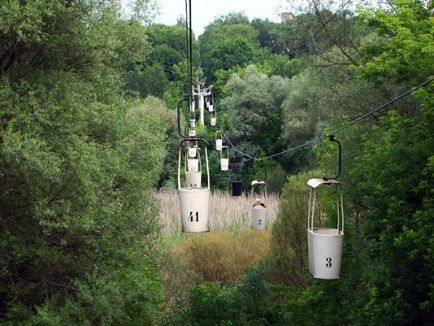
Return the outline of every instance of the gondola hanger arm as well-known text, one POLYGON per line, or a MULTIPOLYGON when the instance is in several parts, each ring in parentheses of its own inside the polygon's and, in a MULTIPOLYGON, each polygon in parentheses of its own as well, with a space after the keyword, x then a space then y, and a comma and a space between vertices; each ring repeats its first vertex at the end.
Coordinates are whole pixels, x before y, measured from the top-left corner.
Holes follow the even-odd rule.
POLYGON ((335 177, 331 177, 327 176, 323 177, 324 180, 334 180, 340 177, 342 169, 342 147, 341 143, 337 140, 334 134, 329 134, 331 135, 328 135, 330 141, 335 142, 337 143, 338 147, 338 172, 336 176, 335 177))

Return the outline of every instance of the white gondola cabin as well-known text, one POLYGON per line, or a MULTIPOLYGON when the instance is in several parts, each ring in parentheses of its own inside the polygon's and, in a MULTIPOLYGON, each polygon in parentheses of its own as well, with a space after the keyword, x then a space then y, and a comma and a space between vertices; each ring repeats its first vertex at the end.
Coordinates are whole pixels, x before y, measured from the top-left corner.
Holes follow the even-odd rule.
POLYGON ((222 146, 221 149, 220 153, 220 157, 221 171, 228 171, 229 167, 229 150, 228 146, 222 146))
POLYGON ((251 210, 251 227, 255 230, 265 230, 266 227, 267 211, 266 205, 262 202, 268 197, 267 193, 266 182, 262 181, 254 180, 251 184, 252 187, 251 194, 253 198, 257 197, 256 198, 251 210))
POLYGON ((222 133, 219 129, 219 131, 216 131, 215 136, 215 143, 216 149, 217 151, 221 151, 222 149, 223 140, 222 139, 222 133))
POLYGON ((217 124, 217 118, 215 112, 214 112, 210 114, 210 125, 212 126, 216 126, 217 124))
POLYGON ((207 149, 204 145, 201 149, 198 144, 193 145, 196 150, 196 157, 190 157, 192 145, 183 149, 182 144, 187 140, 183 140, 179 148, 178 175, 178 189, 180 204, 182 228, 183 232, 205 232, 209 231, 209 213, 210 191, 210 183, 208 159, 207 149), (202 184, 202 172, 206 172, 206 188, 202 184), (202 150, 204 153, 204 158, 199 154, 202 150), (201 168, 205 166, 205 171, 201 168), (185 169, 182 168, 183 162, 185 169))
POLYGON ((314 278, 325 279, 338 279, 340 275, 344 230, 344 213, 343 208, 342 183, 333 179, 310 179, 307 184, 310 186, 310 194, 308 214, 308 227, 307 231, 308 241, 309 269, 314 278), (318 188, 321 186, 335 188, 337 194, 336 198, 337 225, 336 228, 314 226, 321 218, 322 213, 319 207, 318 194, 318 188))
POLYGON ((213 112, 214 110, 214 100, 212 94, 209 98, 207 107, 209 112, 213 112))

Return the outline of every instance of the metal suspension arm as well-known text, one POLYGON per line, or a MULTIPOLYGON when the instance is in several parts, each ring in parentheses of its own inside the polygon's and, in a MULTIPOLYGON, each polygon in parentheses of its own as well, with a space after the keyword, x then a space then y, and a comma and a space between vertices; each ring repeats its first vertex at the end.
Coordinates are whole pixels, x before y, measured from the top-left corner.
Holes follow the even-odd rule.
POLYGON ((333 142, 336 142, 338 146, 338 172, 336 176, 335 177, 331 177, 325 176, 323 179, 325 180, 336 179, 340 177, 342 169, 342 146, 340 142, 334 137, 336 136, 332 134, 330 135, 329 136, 329 140, 333 142))
POLYGON ((209 145, 207 141, 205 139, 196 137, 187 137, 183 139, 182 139, 179 144, 181 146, 186 142, 190 142, 194 141, 201 142, 207 146, 209 145))

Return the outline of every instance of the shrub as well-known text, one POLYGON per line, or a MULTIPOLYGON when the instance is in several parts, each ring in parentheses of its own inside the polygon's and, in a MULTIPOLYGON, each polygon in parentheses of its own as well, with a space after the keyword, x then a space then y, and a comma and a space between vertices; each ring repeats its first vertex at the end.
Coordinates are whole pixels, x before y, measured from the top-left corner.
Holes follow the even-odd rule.
POLYGON ((175 250, 183 257, 187 260, 190 269, 202 276, 204 280, 224 283, 239 280, 244 272, 250 267, 262 259, 269 251, 269 246, 270 234, 265 231, 259 231, 247 230, 240 232, 228 232, 210 233, 195 235, 187 235, 184 241, 179 244, 175 250))
MULTIPOLYGON (((245 274, 241 283, 228 286, 224 286, 214 283, 208 283, 192 286, 190 290, 189 302, 189 306, 179 312, 180 318, 177 323, 192 325, 281 325, 286 322, 281 311, 282 305, 273 303, 274 298, 272 294, 275 289, 265 282, 261 273, 255 269, 249 269, 245 274)), ((283 296, 287 297, 286 292, 283 296)), ((281 290, 279 294, 284 293, 281 290)))
POLYGON ((306 285, 305 272, 305 262, 307 255, 307 242, 306 237, 309 192, 309 188, 306 183, 310 178, 315 177, 322 176, 322 173, 315 171, 303 173, 288 178, 284 187, 280 203, 276 221, 272 229, 271 254, 264 265, 264 270, 267 276, 274 281, 281 282, 292 287, 300 287, 306 285))

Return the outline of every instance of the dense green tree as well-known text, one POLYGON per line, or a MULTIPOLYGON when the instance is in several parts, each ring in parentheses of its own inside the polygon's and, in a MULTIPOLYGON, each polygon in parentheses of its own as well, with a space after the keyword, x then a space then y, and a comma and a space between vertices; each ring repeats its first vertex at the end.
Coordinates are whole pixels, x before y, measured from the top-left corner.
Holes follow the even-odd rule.
POLYGON ((154 217, 157 210, 151 195, 151 188, 161 172, 164 156, 166 122, 163 110, 138 102, 127 102, 122 96, 122 75, 126 67, 144 56, 147 50, 144 28, 135 20, 121 20, 117 1, 10 1, 0 6, 0 115, 0 177, 1 181, 0 206, 0 324, 125 324, 152 323, 158 316, 160 303, 164 297, 156 266, 152 256, 152 238, 157 229, 154 217))
POLYGON ((214 45, 211 51, 210 56, 211 58, 209 63, 211 71, 216 71, 220 69, 224 70, 228 70, 234 67, 243 67, 248 63, 252 61, 254 54, 254 50, 252 45, 243 37, 238 37, 234 38, 227 38, 222 40, 218 43, 214 45))
POLYGON ((201 61, 201 65, 208 80, 211 82, 215 80, 215 72, 220 69, 227 70, 238 66, 243 67, 252 62, 259 50, 258 36, 257 32, 250 23, 247 17, 240 14, 231 14, 219 18, 205 28, 204 32, 199 38, 201 61))
MULTIPOLYGON (((434 117, 432 108, 434 101, 432 85, 416 94, 416 101, 406 102, 408 110, 392 111, 366 139, 363 154, 357 160, 351 175, 357 180, 358 195, 366 209, 362 222, 363 233, 366 240, 362 258, 367 262, 363 266, 362 281, 359 302, 361 309, 354 314, 357 321, 363 320, 372 323, 380 322, 390 324, 429 324, 433 322, 432 312, 433 304, 432 287, 434 283, 433 272, 432 212, 434 208, 432 199, 434 143, 433 138, 434 117)), ((432 76, 432 45, 434 39, 432 18, 430 12, 432 4, 424 7, 420 1, 394 1, 393 11, 379 10, 365 13, 367 19, 377 28, 379 35, 385 37, 368 43, 361 48, 368 55, 365 65, 358 70, 363 77, 376 82, 391 78, 397 81, 415 84, 432 76)))
POLYGON ((280 54, 291 58, 309 55, 317 55, 337 45, 346 48, 352 48, 357 47, 362 33, 355 23, 355 19, 352 12, 348 10, 342 10, 335 12, 325 9, 318 9, 317 13, 312 7, 312 11, 306 12, 295 16, 291 19, 282 23, 273 23, 267 20, 256 19, 251 22, 259 34, 259 40, 262 47, 266 47, 274 54, 280 54))
MULTIPOLYGON (((174 26, 169 26, 158 24, 154 24, 146 27, 146 32, 151 48, 148 55, 145 59, 145 64, 155 64, 157 63, 162 65, 167 76, 170 81, 176 80, 178 76, 175 75, 173 71, 173 66, 179 64, 187 59, 187 48, 185 26, 176 25, 174 26)), ((194 38, 193 41, 193 57, 194 65, 197 66, 199 62, 198 44, 194 38)), ((187 82, 184 79, 183 82, 187 82)))
POLYGON ((423 5, 422 1, 402 1, 392 1, 392 10, 369 10, 362 12, 362 17, 368 23, 375 28, 378 37, 367 38, 361 47, 364 65, 359 71, 360 75, 365 78, 380 83, 390 79, 398 83, 403 82, 407 83, 416 81, 423 82, 433 71, 433 57, 434 53, 433 40, 434 35, 432 15, 433 3, 423 5))
POLYGON ((307 69, 294 77, 291 81, 287 99, 283 103, 282 113, 284 117, 284 126, 282 130, 282 137, 290 143, 294 145, 320 135, 326 127, 330 129, 365 112, 386 100, 384 96, 370 84, 365 81, 358 80, 355 75, 350 69, 341 67, 329 67, 320 69, 307 69))
MULTIPOLYGON (((227 130, 229 138, 235 143, 240 150, 245 152, 251 156, 270 155, 282 148, 282 144, 279 141, 281 122, 281 105, 287 95, 290 81, 279 76, 274 76, 270 77, 257 71, 254 66, 249 66, 244 71, 242 75, 233 75, 225 87, 225 93, 229 95, 221 101, 222 110, 227 116, 227 130)), ((235 157, 235 161, 246 162, 246 158, 234 153, 235 157)))
POLYGON ((142 65, 138 66, 136 65, 131 69, 127 71, 125 75, 126 81, 126 87, 129 92, 135 92, 144 98, 149 95, 153 95, 158 97, 162 97, 166 90, 168 86, 169 82, 163 66, 159 64, 153 64, 151 65, 142 65))
MULTIPOLYGON (((149 47, 147 51, 140 60, 134 62, 129 65, 125 75, 125 86, 128 91, 137 93, 144 98, 149 95, 159 97, 164 99, 169 107, 175 108, 177 101, 188 92, 187 46, 186 39, 185 27, 179 25, 169 26, 158 24, 152 24, 146 27, 146 36, 149 43, 149 47)), ((199 60, 198 45, 195 39, 193 39, 193 61, 195 77, 201 73, 197 68, 199 60)))

